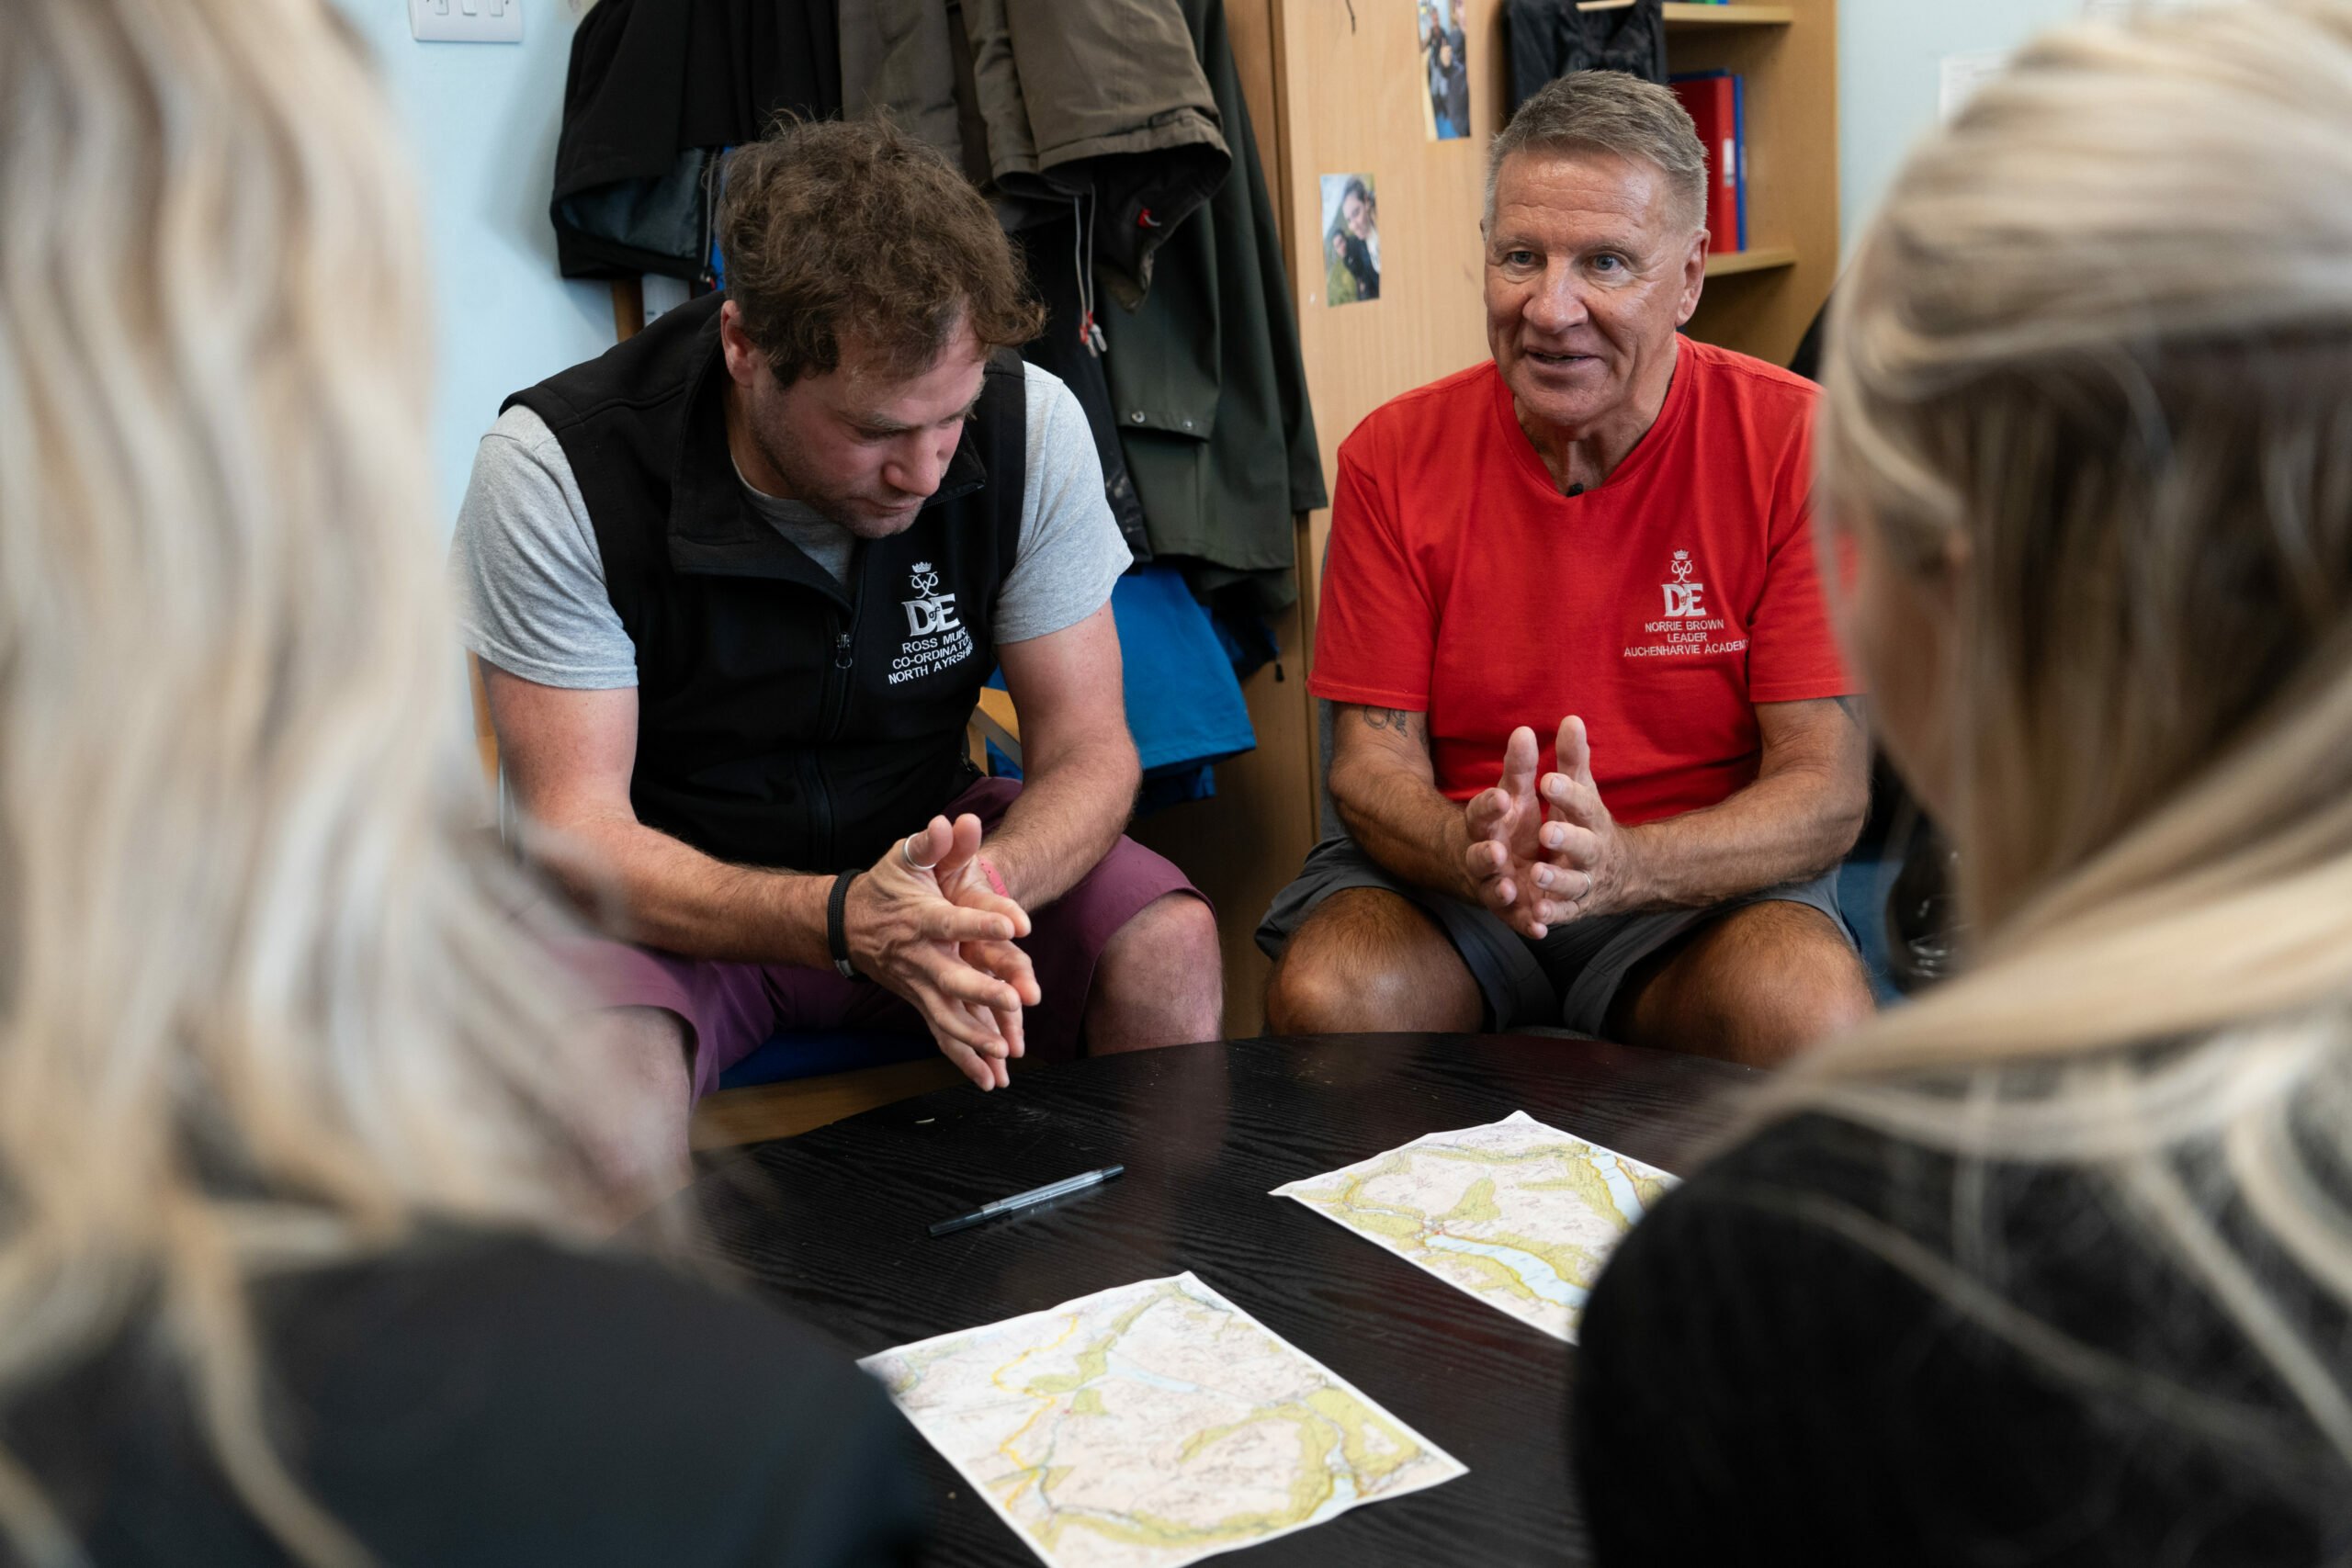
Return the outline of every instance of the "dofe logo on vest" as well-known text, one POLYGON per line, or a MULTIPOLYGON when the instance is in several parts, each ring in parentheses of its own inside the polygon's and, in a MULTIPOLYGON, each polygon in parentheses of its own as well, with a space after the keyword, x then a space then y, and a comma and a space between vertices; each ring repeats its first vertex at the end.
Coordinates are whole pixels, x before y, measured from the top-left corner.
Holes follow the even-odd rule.
POLYGON ((901 602, 908 619, 909 634, 899 655, 893 659, 888 682, 898 684, 945 670, 971 657, 974 645, 969 632, 956 614, 956 593, 938 592, 939 575, 929 561, 916 561, 910 569, 910 585, 917 597, 901 602))
POLYGON ((902 603, 908 617, 910 637, 923 637, 960 627, 955 608, 956 594, 937 594, 938 574, 928 562, 917 561, 911 569, 911 584, 918 597, 902 603))

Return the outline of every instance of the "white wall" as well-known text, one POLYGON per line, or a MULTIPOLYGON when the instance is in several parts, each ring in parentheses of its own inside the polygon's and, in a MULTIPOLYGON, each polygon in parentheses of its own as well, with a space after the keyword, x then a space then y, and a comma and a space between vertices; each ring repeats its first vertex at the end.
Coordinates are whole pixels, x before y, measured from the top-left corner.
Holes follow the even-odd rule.
MULTIPOLYGON (((422 45, 410 38, 406 0, 335 0, 375 52, 420 170, 432 249, 441 383, 433 414, 433 445, 445 522, 455 519, 479 439, 508 393, 612 345, 612 290, 555 276, 555 233, 548 226, 548 196, 574 17, 571 0, 526 0, 521 45, 422 45)), ((1841 0, 1836 57, 1844 245, 1853 243, 1914 137, 1937 123, 1938 62, 1946 55, 2013 49, 2039 28, 2075 18, 2087 0, 1841 0)))
MULTIPOLYGON (((573 12, 571 0, 526 0, 525 40, 518 46, 418 43, 409 37, 405 0, 336 0, 375 51, 421 172, 435 269, 440 380, 435 415, 435 452, 445 520, 455 517, 477 440, 505 394, 609 346, 613 336, 608 287, 560 280, 546 211, 573 12)), ((2015 48, 2038 29, 2079 17, 2086 0, 1843 0, 1839 7, 1840 177, 1843 243, 1848 248, 1878 201, 1910 141, 1936 122, 1942 57, 2015 48)))
POLYGON ((1940 61, 1947 56, 2015 49, 2041 28, 2075 20, 2085 12, 2085 0, 1841 0, 1838 9, 1839 39, 1840 203, 1843 250, 1849 251, 1913 141, 1938 121, 1940 61))
MULTIPOLYGON (((613 339, 608 287, 560 280, 546 212, 569 44, 574 22, 571 0, 526 0, 525 39, 519 46, 416 43, 409 35, 405 0, 336 0, 375 51, 421 173, 435 270, 439 376, 435 421, 435 454, 445 521, 454 518, 478 439, 505 394, 609 346, 613 339)), ((1940 60, 1943 56, 2015 48, 2040 28, 2077 17, 2086 0, 1843 0, 1838 9, 1842 240, 1847 249, 1878 201, 1907 145, 1937 119, 1940 60)))
POLYGON ((434 452, 445 528, 455 517, 478 440, 505 395, 610 345, 614 339, 609 286, 560 280, 547 212, 573 13, 567 0, 525 0, 524 40, 519 44, 419 43, 410 37, 405 0, 336 0, 375 51, 421 176, 434 268, 438 377, 434 420, 434 452))

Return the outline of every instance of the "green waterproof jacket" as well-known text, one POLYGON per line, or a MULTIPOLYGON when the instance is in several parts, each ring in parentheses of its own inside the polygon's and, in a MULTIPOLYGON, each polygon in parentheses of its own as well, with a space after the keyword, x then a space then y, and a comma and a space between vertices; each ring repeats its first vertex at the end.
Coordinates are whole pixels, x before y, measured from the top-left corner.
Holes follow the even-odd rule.
POLYGON ((1280 607, 1296 597, 1294 514, 1329 504, 1287 277, 1269 192, 1227 33, 1224 0, 1181 0, 1233 160, 1231 173, 1211 199, 1164 241, 1157 254, 1149 292, 1134 310, 1114 305, 1102 312, 1111 350, 1103 360, 1123 446, 1156 556, 1195 558, 1194 586, 1220 588, 1243 579, 1261 610, 1280 607))

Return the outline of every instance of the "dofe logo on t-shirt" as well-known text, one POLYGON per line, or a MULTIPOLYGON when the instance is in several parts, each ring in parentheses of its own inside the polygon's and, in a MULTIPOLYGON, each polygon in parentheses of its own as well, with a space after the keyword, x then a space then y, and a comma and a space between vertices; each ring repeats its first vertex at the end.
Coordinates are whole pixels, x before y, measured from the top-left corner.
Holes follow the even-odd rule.
POLYGON ((1671 618, 1685 618, 1700 616, 1703 614, 1702 603, 1703 584, 1689 581, 1694 569, 1687 548, 1674 551, 1670 572, 1675 581, 1661 585, 1665 598, 1664 616, 1671 618))
POLYGON ((1713 634, 1730 629, 1725 619, 1707 610, 1704 582, 1691 580, 1698 568, 1688 548, 1674 550, 1668 570, 1669 581, 1660 584, 1665 604, 1659 618, 1644 623, 1636 635, 1664 636, 1664 641, 1625 646, 1623 655, 1627 658, 1682 657, 1737 653, 1747 648, 1745 635, 1713 641, 1713 634))

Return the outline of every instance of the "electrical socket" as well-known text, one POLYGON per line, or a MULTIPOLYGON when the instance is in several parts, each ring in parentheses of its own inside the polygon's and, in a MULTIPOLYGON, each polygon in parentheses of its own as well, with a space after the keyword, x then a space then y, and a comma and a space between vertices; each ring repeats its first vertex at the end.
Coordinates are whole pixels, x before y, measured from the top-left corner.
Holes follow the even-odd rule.
POLYGON ((522 0, 408 0, 413 38, 421 41, 482 42, 520 42, 522 38, 522 0))

